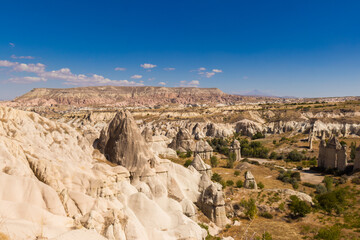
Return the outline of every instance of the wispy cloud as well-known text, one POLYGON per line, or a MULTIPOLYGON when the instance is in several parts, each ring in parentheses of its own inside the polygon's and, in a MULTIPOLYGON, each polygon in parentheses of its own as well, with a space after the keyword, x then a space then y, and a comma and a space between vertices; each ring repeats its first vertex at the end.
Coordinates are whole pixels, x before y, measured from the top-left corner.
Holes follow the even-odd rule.
POLYGON ((12 69, 12 71, 19 72, 27 72, 36 74, 37 76, 16 77, 8 79, 7 82, 20 83, 30 83, 43 81, 44 82, 50 79, 63 81, 64 84, 69 85, 83 85, 88 86, 101 85, 138 86, 142 86, 142 83, 138 83, 134 81, 122 80, 113 80, 104 77, 100 75, 94 74, 90 75, 90 76, 82 74, 73 74, 69 68, 63 68, 58 70, 50 71, 45 70, 46 66, 40 63, 34 64, 27 64, 15 62, 11 62, 6 60, 0 60, 0 67, 7 67, 12 69))
POLYGON ((205 76, 208 78, 210 78, 215 75, 215 72, 206 72, 205 76))
POLYGON ((174 71, 176 69, 171 67, 169 68, 164 68, 165 71, 174 71))
POLYGON ((121 67, 117 67, 113 70, 118 71, 126 71, 126 68, 121 67))
POLYGON ((13 48, 15 47, 15 44, 10 42, 9 45, 12 49, 13 48))
POLYGON ((11 55, 11 58, 14 59, 35 59, 35 57, 31 56, 21 56, 11 55))
POLYGON ((14 77, 16 78, 12 78, 8 79, 8 82, 19 83, 25 83, 42 82, 46 82, 47 80, 46 78, 40 77, 14 77))
POLYGON ((141 64, 140 66, 145 69, 151 69, 156 67, 158 66, 153 64, 147 63, 143 63, 145 64, 141 64))
POLYGON ((133 79, 141 79, 142 77, 142 75, 134 75, 130 77, 133 79))
POLYGON ((167 84, 164 82, 160 82, 157 84, 164 86, 167 84))
POLYGON ((188 82, 189 81, 182 80, 184 81, 180 81, 180 86, 183 87, 199 87, 197 86, 201 83, 197 80, 193 80, 188 82))
POLYGON ((156 79, 155 77, 152 77, 147 79, 150 81, 152 81, 156 79))
POLYGON ((222 73, 222 70, 220 69, 213 69, 212 71, 216 73, 222 73))

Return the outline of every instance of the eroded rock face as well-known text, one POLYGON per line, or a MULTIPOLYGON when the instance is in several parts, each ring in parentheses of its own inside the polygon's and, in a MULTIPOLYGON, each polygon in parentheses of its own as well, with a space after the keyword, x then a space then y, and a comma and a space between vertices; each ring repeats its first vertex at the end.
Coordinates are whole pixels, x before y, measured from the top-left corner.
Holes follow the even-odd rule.
POLYGON ((318 166, 323 168, 326 169, 332 169, 336 168, 340 170, 341 171, 345 170, 347 163, 346 145, 342 146, 338 140, 337 137, 333 137, 329 139, 328 144, 323 138, 320 144, 319 149, 318 166))
POLYGON ((239 141, 238 140, 234 140, 231 145, 230 151, 234 153, 236 158, 235 159, 236 161, 240 161, 241 159, 241 146, 239 141))
POLYGON ((201 140, 197 142, 196 141, 196 146, 195 148, 194 155, 196 158, 196 155, 200 155, 201 158, 206 159, 210 159, 213 154, 213 150, 211 146, 209 145, 207 141, 201 140))
POLYGON ((196 155, 194 159, 191 164, 196 170, 202 174, 204 173, 211 177, 212 175, 211 167, 207 164, 206 165, 202 159, 201 159, 200 155, 196 155))
POLYGON ((183 128, 180 128, 176 136, 173 140, 169 145, 169 147, 175 150, 177 150, 181 152, 191 151, 195 151, 196 144, 190 133, 187 129, 183 128))
POLYGON ((165 160, 162 162, 153 155, 141 135, 139 129, 134 127, 133 118, 126 113, 122 113, 115 117, 102 139, 103 149, 117 148, 113 163, 107 161, 99 151, 93 149, 91 144, 76 130, 65 124, 55 122, 32 113, 0 107, 0 171, 0 215, 5 217, 5 226, 11 239, 34 239, 40 235, 33 229, 43 229, 43 236, 49 239, 77 239, 81 240, 96 239, 151 239, 203 239, 207 233, 187 216, 193 217, 194 210, 189 202, 196 202, 200 196, 199 189, 201 174, 165 160), (144 173, 142 165, 151 165, 147 160, 153 156, 164 171, 155 171, 153 175, 147 175, 143 178, 133 179, 131 184, 129 180, 130 173, 124 166, 127 166, 140 175, 144 173), (131 149, 137 151, 140 147, 139 157, 125 152, 131 149), (120 145, 115 141, 124 141, 124 146, 120 145), (131 141, 132 137, 138 139, 138 143, 131 141), (72 230, 75 228, 83 228, 80 230, 72 230), (123 166, 117 165, 118 160, 123 166))
POLYGON ((125 167, 135 176, 151 176, 155 174, 158 163, 153 154, 150 150, 139 130, 134 119, 128 111, 118 112, 107 128, 102 131, 97 146, 101 153, 103 153, 108 160, 125 167))
POLYGON ((257 189, 257 185, 254 177, 250 171, 246 171, 245 174, 245 176, 244 187, 250 189, 257 189))
POLYGON ((229 221, 226 216, 225 203, 223 196, 222 187, 219 183, 212 183, 203 191, 201 195, 200 200, 198 203, 199 208, 203 211, 203 213, 207 216, 219 226, 224 227, 229 221))

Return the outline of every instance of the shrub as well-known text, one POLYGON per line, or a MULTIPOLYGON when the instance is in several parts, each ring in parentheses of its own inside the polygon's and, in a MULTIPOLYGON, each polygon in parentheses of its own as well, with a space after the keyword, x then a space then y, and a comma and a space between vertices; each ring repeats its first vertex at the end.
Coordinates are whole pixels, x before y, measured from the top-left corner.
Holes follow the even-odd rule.
POLYGON ((318 184, 317 186, 316 184, 316 191, 314 191, 318 194, 322 194, 327 192, 327 191, 326 187, 322 184, 318 184))
POLYGON ((271 152, 271 155, 270 153, 269 159, 277 159, 278 158, 278 154, 275 152, 271 152))
POLYGON ((291 151, 287 156, 287 159, 290 161, 299 162, 307 157, 304 156, 304 155, 296 150, 291 151))
POLYGON ((293 195, 289 197, 291 201, 288 206, 291 212, 291 216, 295 218, 301 217, 305 217, 307 214, 311 212, 311 207, 304 201, 300 200, 297 196, 293 195))
POLYGON ((239 176, 240 175, 240 171, 236 170, 234 173, 234 176, 239 176))
POLYGON ((189 158, 193 155, 191 154, 193 154, 191 150, 189 150, 188 152, 187 150, 186 157, 189 158))
POLYGON ((233 186, 234 184, 235 183, 231 180, 227 180, 226 183, 227 186, 233 186))
POLYGON ((248 200, 242 200, 240 203, 241 206, 245 208, 245 210, 244 212, 246 216, 247 217, 251 220, 254 219, 257 213, 257 208, 255 202, 256 201, 252 198, 248 200))
POLYGON ((325 176, 323 181, 327 190, 328 191, 332 191, 333 187, 333 178, 328 176, 325 176))
POLYGON ((214 173, 211 178, 212 181, 218 182, 221 183, 219 182, 223 179, 222 178, 218 173, 214 173))
POLYGON ((276 145, 277 141, 275 140, 273 140, 273 144, 276 145))
POLYGON ((356 147, 356 143, 355 142, 351 142, 350 149, 351 149, 350 152, 350 157, 353 161, 355 159, 356 147))
POLYGON ((271 234, 265 231, 261 236, 262 237, 257 237, 254 239, 259 240, 272 240, 273 239, 271 234))
POLYGON ((265 188, 264 187, 264 184, 261 182, 260 182, 256 185, 261 189, 265 188))
POLYGON ((238 188, 242 188, 243 186, 243 181, 242 180, 238 180, 236 183, 236 187, 238 188))
POLYGON ((317 234, 316 236, 315 234, 315 239, 332 240, 337 240, 341 239, 341 229, 339 226, 335 225, 334 226, 328 227, 324 227, 320 229, 319 230, 317 234))
POLYGON ((271 213, 267 212, 264 212, 260 214, 259 215, 264 218, 271 219, 273 218, 273 215, 271 213))
POLYGON ((303 183, 302 184, 302 185, 307 187, 314 188, 315 190, 316 186, 316 185, 311 183, 305 182, 303 183))
POLYGON ((256 134, 252 136, 252 140, 261 139, 261 138, 265 138, 264 134, 260 133, 262 132, 257 132, 256 134))
POLYGON ((185 167, 187 167, 191 165, 192 161, 193 160, 186 160, 186 162, 184 164, 185 167))
POLYGON ((340 214, 348 204, 347 197, 349 195, 348 191, 343 188, 341 188, 333 191, 324 193, 317 196, 316 198, 318 202, 320 208, 330 214, 334 211, 335 213, 340 214))
POLYGON ((226 167, 229 168, 233 168, 235 160, 236 160, 236 154, 234 153, 229 153, 228 160, 227 158, 227 163, 226 167))
POLYGON ((215 156, 211 156, 210 161, 211 166, 213 167, 217 167, 218 165, 218 158, 215 156))
POLYGON ((269 149, 263 146, 260 142, 254 141, 250 143, 249 142, 247 139, 243 139, 242 141, 241 139, 241 152, 243 156, 247 157, 266 158, 267 158, 269 153, 269 149))

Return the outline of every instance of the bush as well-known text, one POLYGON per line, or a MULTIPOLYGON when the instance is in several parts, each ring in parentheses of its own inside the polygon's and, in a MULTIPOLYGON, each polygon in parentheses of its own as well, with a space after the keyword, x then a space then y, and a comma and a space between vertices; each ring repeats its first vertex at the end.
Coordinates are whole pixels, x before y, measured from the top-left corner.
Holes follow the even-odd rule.
POLYGON ((291 212, 291 216, 295 218, 301 217, 305 217, 307 214, 311 212, 311 207, 304 201, 300 200, 297 196, 293 195, 289 197, 291 201, 288 206, 291 212))
POLYGON ((316 197, 317 200, 320 208, 330 214, 334 211, 337 215, 338 214, 342 213, 345 208, 348 204, 347 197, 349 195, 348 191, 343 188, 341 188, 333 191, 324 193, 317 196, 316 197))
POLYGON ((219 182, 220 183, 222 179, 222 178, 218 173, 214 173, 211 178, 212 181, 219 182))
POLYGON ((360 185, 360 177, 356 177, 358 178, 354 178, 350 181, 355 184, 360 185))
POLYGON ((189 150, 188 152, 187 150, 186 157, 189 158, 193 155, 191 154, 193 154, 191 150, 189 150))
POLYGON ((234 176, 239 176, 240 175, 240 171, 236 170, 234 173, 234 176))
POLYGON ((218 165, 218 158, 215 156, 211 156, 210 161, 211 166, 213 167, 217 167, 218 165))
POLYGON ((260 182, 256 185, 261 189, 265 188, 264 187, 264 184, 261 182, 260 182))
POLYGON ((355 159, 356 147, 356 143, 355 142, 351 142, 350 149, 351 149, 350 152, 350 157, 353 161, 355 159))
POLYGON ((263 146, 260 142, 254 141, 250 143, 249 142, 247 139, 242 139, 241 142, 241 152, 243 156, 247 157, 266 158, 267 158, 269 153, 269 149, 263 146))
POLYGON ((321 228, 318 232, 316 236, 315 234, 315 239, 332 240, 337 240, 341 239, 341 229, 339 226, 335 225, 334 226, 321 228))
POLYGON ((277 159, 278 158, 278 154, 275 152, 271 152, 271 155, 270 153, 269 159, 277 159))
POLYGON ((235 183, 231 180, 227 180, 226 183, 227 186, 233 186, 234 184, 235 183))
POLYGON ((302 185, 308 187, 316 189, 316 185, 311 183, 305 182, 303 183, 302 184, 302 185))
POLYGON ((257 132, 256 134, 252 136, 252 140, 261 139, 261 138, 265 138, 265 135, 260 132, 257 132))
POLYGON ((265 231, 261 236, 262 237, 257 237, 254 239, 259 240, 272 240, 273 239, 271 234, 265 231))
POLYGON ((318 194, 322 194, 327 192, 327 191, 326 187, 322 184, 318 184, 317 186, 316 184, 316 191, 314 191, 318 194))
POLYGON ((332 177, 326 176, 325 176, 323 181, 328 192, 331 191, 332 191, 333 187, 333 182, 334 182, 332 177))
POLYGON ((242 188, 243 186, 243 181, 242 180, 238 180, 236 183, 236 187, 238 188, 242 188))
POLYGON ((304 159, 306 159, 306 157, 301 153, 296 150, 291 151, 287 156, 287 159, 290 161, 299 162, 304 159))
POLYGON ((255 202, 256 201, 252 198, 248 200, 242 200, 240 203, 241 206, 245 208, 245 210, 244 212, 246 216, 247 217, 251 220, 254 219, 257 213, 257 208, 255 202))
POLYGON ((273 215, 271 213, 267 212, 264 212, 260 214, 259 215, 264 218, 271 219, 273 218, 273 215))
POLYGON ((229 153, 229 155, 227 161, 226 167, 228 168, 232 168, 234 167, 234 163, 236 159, 236 154, 234 153, 229 153))
POLYGON ((185 167, 187 167, 191 165, 192 161, 193 160, 186 160, 186 162, 184 164, 185 167))

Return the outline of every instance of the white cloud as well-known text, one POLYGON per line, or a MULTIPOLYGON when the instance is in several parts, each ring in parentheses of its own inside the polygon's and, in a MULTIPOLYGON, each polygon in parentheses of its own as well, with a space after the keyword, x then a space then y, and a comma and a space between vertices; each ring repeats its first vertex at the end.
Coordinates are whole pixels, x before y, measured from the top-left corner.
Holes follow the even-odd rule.
POLYGON ((11 48, 12 46, 12 48, 15 47, 15 44, 10 42, 9 44, 11 48))
POLYGON ((157 84, 165 86, 167 84, 164 82, 160 82, 157 84))
POLYGON ((69 68, 63 68, 59 70, 49 71, 45 71, 45 65, 40 63, 34 64, 27 64, 15 62, 12 62, 4 60, 0 60, 0 67, 10 67, 13 71, 22 72, 29 72, 37 74, 37 77, 29 77, 15 78, 9 79, 10 82, 19 83, 29 83, 33 82, 46 81, 49 79, 58 80, 62 80, 67 85, 83 85, 87 86, 102 85, 108 85, 131 86, 141 86, 144 84, 133 81, 123 80, 112 80, 104 77, 100 75, 94 74, 89 76, 82 74, 73 74, 69 68))
POLYGON ((220 69, 213 69, 212 71, 216 73, 222 73, 222 70, 220 69))
POLYGON ((164 68, 165 71, 174 71, 176 69, 171 67, 169 68, 164 68))
POLYGON ((143 63, 145 64, 141 64, 140 66, 145 69, 151 69, 157 67, 157 65, 155 65, 148 63, 143 63))
POLYGON ((180 81, 180 87, 199 87, 197 86, 201 83, 197 80, 193 80, 189 82, 182 80, 184 81, 180 81))
POLYGON ((18 63, 8 61, 6 60, 0 60, 0 67, 12 67, 16 65, 18 63))
POLYGON ((12 56, 11 54, 11 58, 16 59, 35 59, 35 57, 31 56, 17 56, 13 54, 12 56))
POLYGON ((204 75, 208 78, 210 78, 215 75, 215 72, 206 72, 206 75, 204 75))
POLYGON ((118 71, 126 71, 126 68, 121 67, 117 67, 113 70, 118 71))
POLYGON ((41 73, 45 71, 45 65, 40 63, 35 64, 31 64, 17 63, 13 68, 14 71, 20 72, 24 72, 41 73))
POLYGON ((207 69, 203 67, 200 67, 199 69, 198 67, 198 71, 205 71, 207 69))
POLYGON ((133 79, 141 79, 142 77, 142 75, 134 75, 130 77, 133 79))
POLYGON ((11 78, 7 81, 9 82, 16 83, 26 83, 41 82, 41 81, 46 82, 47 80, 46 78, 40 77, 14 77, 16 78, 11 78))
POLYGON ((152 81, 156 79, 155 77, 152 77, 147 79, 150 81, 152 81))

